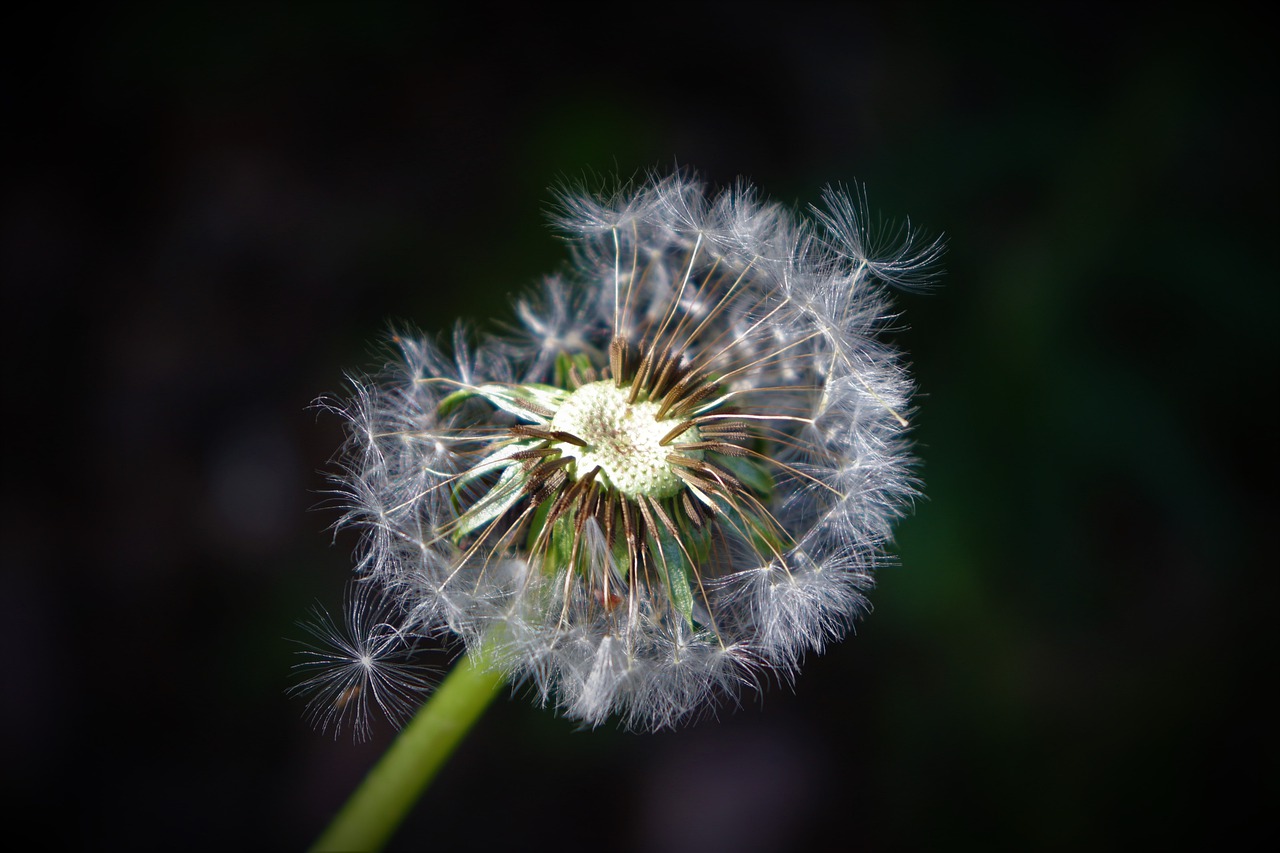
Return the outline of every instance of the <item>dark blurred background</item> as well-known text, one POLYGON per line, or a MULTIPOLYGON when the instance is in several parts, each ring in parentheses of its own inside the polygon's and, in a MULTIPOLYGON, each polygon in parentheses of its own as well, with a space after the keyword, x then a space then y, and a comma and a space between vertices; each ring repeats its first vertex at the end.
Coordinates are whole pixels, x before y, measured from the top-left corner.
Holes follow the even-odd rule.
POLYGON ((1169 847, 1241 833, 1277 798, 1271 611, 1277 589, 1261 528, 1276 516, 1276 32, 1228 3, 1177 14, 1165 7, 908 5, 631 8, 467 20, 405 4, 141 4, 7 20, 0 261, 5 329, 4 589, 0 618, 7 658, 3 708, 5 801, 48 847, 294 849, 309 843, 390 740, 389 726, 363 746, 310 731, 287 689, 300 619, 316 600, 339 608, 354 543, 317 504, 341 425, 308 404, 343 387, 344 372, 375 368, 392 322, 438 333, 464 317, 492 329, 509 297, 565 261, 565 246, 545 225, 553 184, 688 165, 719 186, 746 175, 768 196, 803 207, 829 182, 864 182, 873 210, 949 241, 942 287, 897 300, 921 392, 916 433, 929 497, 900 528, 901 567, 882 571, 873 616, 786 686, 674 734, 581 731, 521 696, 497 702, 442 774, 392 846, 444 850, 788 851, 834 839, 847 849, 1169 847))

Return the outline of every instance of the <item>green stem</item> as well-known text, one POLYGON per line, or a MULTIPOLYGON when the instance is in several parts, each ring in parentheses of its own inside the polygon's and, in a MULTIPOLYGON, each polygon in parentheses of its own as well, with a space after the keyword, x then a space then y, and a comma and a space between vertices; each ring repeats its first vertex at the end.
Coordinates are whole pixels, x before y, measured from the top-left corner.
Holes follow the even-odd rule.
POLYGON ((459 661, 366 777, 313 846, 311 851, 374 851, 382 848, 458 744, 498 693, 506 676, 490 667, 488 645, 459 661))

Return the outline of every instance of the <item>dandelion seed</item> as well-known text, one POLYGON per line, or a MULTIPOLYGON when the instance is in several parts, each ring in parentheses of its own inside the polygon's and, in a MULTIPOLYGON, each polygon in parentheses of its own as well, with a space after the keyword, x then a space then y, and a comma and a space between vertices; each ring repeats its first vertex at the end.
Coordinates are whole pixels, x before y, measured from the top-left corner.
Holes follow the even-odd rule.
MULTIPOLYGON (((449 357, 430 342, 400 335, 400 360, 387 379, 357 382, 352 401, 337 406, 351 425, 340 490, 348 509, 345 521, 366 533, 358 572, 394 598, 407 617, 386 637, 451 630, 472 649, 487 641, 504 670, 573 717, 595 726, 614 713, 638 730, 665 728, 770 674, 790 678, 803 655, 841 636, 867 608, 864 594, 890 540, 892 524, 917 492, 905 434, 912 386, 898 355, 875 336, 891 315, 885 283, 919 285, 939 250, 937 242, 917 251, 909 231, 879 259, 869 256, 864 202, 831 190, 815 220, 800 219, 744 186, 710 197, 695 179, 678 173, 604 199, 567 192, 558 222, 574 245, 572 270, 516 304, 517 330, 472 346, 460 332, 449 357)), ((378 704, 403 711, 406 693, 354 666, 323 686, 329 722, 376 684, 378 704)))
POLYGON ((312 639, 312 645, 298 653, 306 659, 294 666, 303 679, 289 690, 293 694, 308 697, 306 715, 320 731, 332 730, 336 739, 348 726, 357 741, 368 740, 372 730, 371 703, 395 724, 410 716, 430 688, 429 669, 412 661, 416 637, 388 621, 394 614, 394 605, 373 587, 362 585, 348 591, 344 621, 339 625, 323 607, 316 605, 310 620, 299 624, 312 639))

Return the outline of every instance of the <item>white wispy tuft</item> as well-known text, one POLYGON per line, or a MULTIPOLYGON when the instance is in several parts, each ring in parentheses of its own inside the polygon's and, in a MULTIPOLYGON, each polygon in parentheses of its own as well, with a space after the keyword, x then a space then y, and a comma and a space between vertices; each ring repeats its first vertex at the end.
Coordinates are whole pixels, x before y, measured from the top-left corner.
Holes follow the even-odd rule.
MULTIPOLYGON (((869 608, 865 595, 891 541, 892 527, 919 491, 907 436, 913 388, 899 354, 877 337, 893 317, 887 285, 921 288, 929 281, 942 244, 920 240, 910 229, 869 229, 864 196, 831 189, 811 220, 764 200, 745 182, 717 195, 683 172, 603 196, 564 191, 557 223, 572 245, 571 267, 516 303, 508 332, 474 342, 461 330, 446 351, 413 335, 397 334, 398 356, 383 377, 357 380, 349 399, 334 404, 350 427, 337 487, 350 524, 365 533, 357 568, 363 584, 379 587, 404 617, 339 648, 335 661, 365 661, 381 641, 447 631, 471 647, 496 643, 498 665, 567 715, 595 726, 615 714, 632 729, 669 727, 772 674, 791 678, 804 656, 843 636, 869 608)), ((320 686, 327 697, 314 713, 336 727, 345 708, 336 702, 354 687, 394 713, 403 713, 419 685, 392 669, 354 665, 320 686)))
POLYGON ((298 624, 307 633, 306 648, 297 653, 304 659, 293 667, 301 680, 290 688, 290 693, 307 698, 306 714, 309 720, 321 731, 332 731, 335 738, 348 729, 357 741, 368 740, 372 730, 371 708, 375 706, 396 725, 404 721, 417 708, 431 688, 430 669, 413 661, 417 637, 405 631, 393 602, 374 586, 358 583, 348 589, 341 623, 317 603, 309 619, 298 624))

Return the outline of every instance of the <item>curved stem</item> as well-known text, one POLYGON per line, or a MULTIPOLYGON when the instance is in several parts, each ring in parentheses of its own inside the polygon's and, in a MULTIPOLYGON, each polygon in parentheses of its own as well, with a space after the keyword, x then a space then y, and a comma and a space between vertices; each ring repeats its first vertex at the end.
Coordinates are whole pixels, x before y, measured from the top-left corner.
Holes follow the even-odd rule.
POLYGON ((491 667, 487 645, 460 660, 368 774, 311 849, 315 851, 378 851, 385 845, 424 790, 505 683, 505 676, 491 667))

